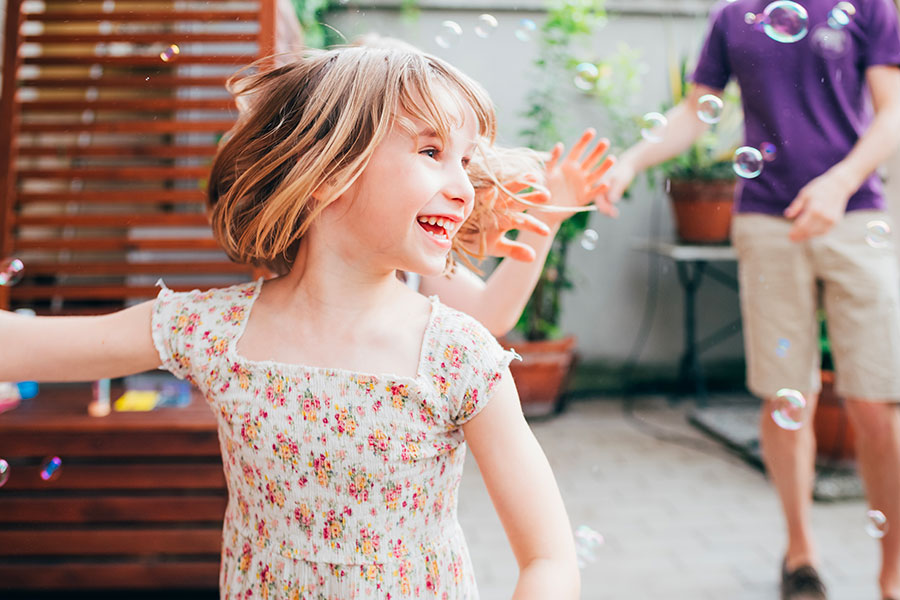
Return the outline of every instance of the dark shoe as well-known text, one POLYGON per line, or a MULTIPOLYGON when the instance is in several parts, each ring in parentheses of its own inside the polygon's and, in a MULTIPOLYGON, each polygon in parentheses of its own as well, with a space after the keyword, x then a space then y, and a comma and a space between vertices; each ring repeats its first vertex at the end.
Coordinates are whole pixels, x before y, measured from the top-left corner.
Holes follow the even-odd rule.
POLYGON ((789 572, 784 562, 782 566, 781 593, 781 600, 827 600, 826 589, 817 572, 812 566, 805 565, 789 572))

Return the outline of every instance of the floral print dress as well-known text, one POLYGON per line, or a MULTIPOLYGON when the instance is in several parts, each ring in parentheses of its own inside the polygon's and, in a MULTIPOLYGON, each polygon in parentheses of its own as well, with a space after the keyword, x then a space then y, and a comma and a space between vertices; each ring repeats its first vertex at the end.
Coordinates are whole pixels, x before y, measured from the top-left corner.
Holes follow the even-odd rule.
POLYGON ((153 308, 152 335, 164 369, 193 382, 203 391, 216 415, 229 499, 224 522, 220 590, 221 599, 305 599, 326 600, 428 598, 472 600, 478 596, 466 544, 457 519, 457 494, 466 450, 461 425, 479 413, 514 354, 504 350, 475 319, 444 306, 434 298, 415 378, 244 359, 235 349, 263 280, 221 289, 176 293, 163 287, 153 308))

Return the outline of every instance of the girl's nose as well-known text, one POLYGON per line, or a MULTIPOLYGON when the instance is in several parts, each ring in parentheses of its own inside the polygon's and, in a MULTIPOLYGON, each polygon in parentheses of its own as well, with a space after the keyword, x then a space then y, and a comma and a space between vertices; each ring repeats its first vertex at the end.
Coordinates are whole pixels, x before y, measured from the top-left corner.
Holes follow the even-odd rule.
POLYGON ((465 169, 462 165, 454 167, 449 180, 445 189, 445 194, 449 199, 459 202, 465 206, 474 202, 474 188, 465 169))

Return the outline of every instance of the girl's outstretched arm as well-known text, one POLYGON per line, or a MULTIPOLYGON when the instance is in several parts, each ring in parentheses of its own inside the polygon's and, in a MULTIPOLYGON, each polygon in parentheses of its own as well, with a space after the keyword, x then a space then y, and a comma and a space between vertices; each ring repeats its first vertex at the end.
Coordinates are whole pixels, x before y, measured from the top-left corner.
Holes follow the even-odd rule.
MULTIPOLYGON (((516 243, 533 249, 533 258, 525 261, 522 256, 512 255, 499 264, 486 281, 460 266, 448 277, 423 277, 419 291, 426 295, 437 294, 442 302, 479 320, 495 336, 505 335, 514 327, 538 281, 545 261, 553 243, 553 237, 562 223, 571 213, 554 213, 535 210, 532 214, 543 222, 550 234, 539 233, 535 227, 521 228, 516 243)), ((545 168, 551 204, 562 206, 584 206, 606 193, 606 184, 599 182, 614 162, 611 157, 603 158, 609 146, 609 141, 602 138, 592 151, 586 151, 596 134, 592 128, 582 134, 565 159, 561 160, 564 149, 561 143, 555 147, 545 168)))
POLYGON ((109 315, 82 317, 27 317, 0 310, 0 381, 89 381, 123 376, 156 368, 161 364, 151 336, 151 314, 153 302, 149 301, 109 315))
POLYGON ((494 389, 491 399, 479 413, 463 425, 464 434, 508 538, 520 569, 519 577, 513 599, 562 600, 579 598, 580 580, 572 531, 558 487, 545 455, 524 419, 512 375, 507 370, 494 389))

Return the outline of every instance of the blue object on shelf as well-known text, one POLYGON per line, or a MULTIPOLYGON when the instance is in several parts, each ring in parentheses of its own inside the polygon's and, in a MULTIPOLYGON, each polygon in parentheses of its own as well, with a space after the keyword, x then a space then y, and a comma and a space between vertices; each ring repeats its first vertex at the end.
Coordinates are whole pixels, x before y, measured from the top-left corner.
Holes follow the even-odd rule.
POLYGON ((20 382, 16 384, 21 399, 30 399, 35 397, 38 395, 39 387, 37 382, 31 381, 27 381, 23 382, 20 382))

